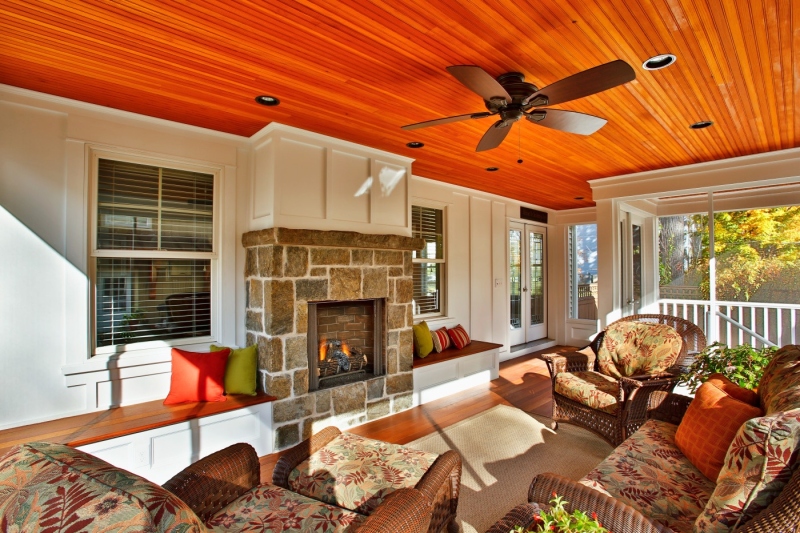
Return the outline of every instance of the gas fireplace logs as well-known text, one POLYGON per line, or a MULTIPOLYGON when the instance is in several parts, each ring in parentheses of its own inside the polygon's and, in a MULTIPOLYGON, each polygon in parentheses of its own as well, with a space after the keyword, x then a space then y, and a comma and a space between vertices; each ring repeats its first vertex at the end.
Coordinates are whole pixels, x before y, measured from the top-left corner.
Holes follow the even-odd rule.
POLYGON ((356 347, 351 347, 339 340, 323 341, 320 345, 320 360, 318 366, 320 379, 346 373, 358 373, 365 372, 364 368, 367 363, 367 356, 356 347))

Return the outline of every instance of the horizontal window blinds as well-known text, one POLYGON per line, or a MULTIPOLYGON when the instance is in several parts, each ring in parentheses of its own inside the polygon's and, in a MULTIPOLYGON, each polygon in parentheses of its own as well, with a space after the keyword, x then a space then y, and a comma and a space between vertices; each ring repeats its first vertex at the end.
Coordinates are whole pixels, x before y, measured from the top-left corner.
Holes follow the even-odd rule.
POLYGON ((214 176, 210 174, 163 168, 134 163, 100 159, 98 166, 98 198, 97 249, 102 250, 166 250, 200 252, 212 252, 213 214, 213 192, 214 176))
POLYGON ((412 206, 412 237, 424 239, 424 249, 414 252, 413 284, 414 314, 430 314, 442 312, 441 300, 444 268, 444 230, 443 210, 419 206, 412 206))
POLYGON ((413 288, 414 314, 436 313, 441 311, 440 301, 441 287, 441 263, 414 263, 413 267, 413 288))
POLYGON ((414 237, 421 238, 425 241, 425 245, 421 251, 415 251, 414 258, 439 259, 444 260, 443 241, 443 210, 418 206, 412 206, 412 233, 414 237))

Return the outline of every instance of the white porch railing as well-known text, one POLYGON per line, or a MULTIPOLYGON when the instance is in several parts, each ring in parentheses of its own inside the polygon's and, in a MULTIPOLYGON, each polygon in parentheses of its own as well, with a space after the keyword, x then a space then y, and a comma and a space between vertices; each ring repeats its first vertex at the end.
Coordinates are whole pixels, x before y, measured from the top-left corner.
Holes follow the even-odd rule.
MULTIPOLYGON (((717 321, 717 339, 708 339, 709 344, 715 341, 731 346, 746 344, 756 347, 767 345, 782 346, 788 344, 797 344, 800 339, 800 305, 718 301, 717 305, 718 311, 715 317, 717 321)), ((657 304, 660 313, 684 318, 700 326, 708 336, 710 315, 710 302, 703 300, 660 299, 657 304)))

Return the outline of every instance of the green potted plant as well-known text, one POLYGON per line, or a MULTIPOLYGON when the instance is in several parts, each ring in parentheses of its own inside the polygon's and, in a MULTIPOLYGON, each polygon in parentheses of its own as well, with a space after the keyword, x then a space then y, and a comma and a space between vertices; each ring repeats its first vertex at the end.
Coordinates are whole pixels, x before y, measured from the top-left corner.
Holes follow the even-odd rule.
POLYGON ((685 384, 692 393, 696 392, 700 385, 707 380, 711 374, 720 373, 740 386, 752 390, 756 389, 766 367, 778 348, 765 346, 759 349, 754 348, 749 345, 740 345, 732 348, 716 341, 698 354, 686 372, 680 376, 680 383, 685 384))
POLYGON ((568 533, 611 533, 598 522, 596 513, 592 512, 590 516, 580 510, 575 510, 570 514, 565 508, 565 504, 570 503, 565 501, 554 492, 553 499, 549 501, 551 506, 549 511, 541 511, 537 517, 534 525, 535 529, 527 530, 520 526, 514 528, 515 533, 537 533, 541 532, 568 533))

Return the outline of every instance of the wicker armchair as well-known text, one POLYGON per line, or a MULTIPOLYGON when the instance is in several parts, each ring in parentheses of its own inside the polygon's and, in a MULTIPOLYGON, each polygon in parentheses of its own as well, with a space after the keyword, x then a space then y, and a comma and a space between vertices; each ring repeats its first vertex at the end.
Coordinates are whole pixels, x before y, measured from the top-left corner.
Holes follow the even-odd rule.
MULTIPOLYGON (((204 523, 221 510, 259 485, 260 465, 255 451, 249 444, 236 444, 206 457, 188 467, 166 482, 163 487, 173 493, 191 508, 204 523)), ((394 492, 356 529, 356 533, 424 533, 428 531, 432 510, 430 499, 418 489, 404 488, 394 492)))
POLYGON ((589 346, 577 352, 543 355, 550 373, 553 395, 552 429, 557 429, 559 422, 568 422, 580 425, 596 433, 614 446, 618 445, 643 424, 646 418, 648 398, 653 391, 672 391, 677 383, 678 375, 687 368, 696 353, 703 350, 706 344, 705 336, 700 328, 687 320, 667 315, 634 315, 617 320, 614 324, 632 321, 668 325, 677 331, 682 340, 680 351, 674 363, 665 372, 625 377, 614 380, 601 376, 602 380, 615 382, 609 387, 616 396, 612 412, 597 409, 556 392, 556 378, 559 373, 599 372, 596 356, 605 337, 605 331, 600 333, 589 346))
MULTIPOLYGON (((462 467, 461 457, 457 452, 450 450, 438 457, 421 478, 414 488, 426 496, 432 503, 432 511, 428 533, 438 533, 445 530, 456 533, 460 528, 455 520, 459 497, 462 467)), ((283 453, 273 469, 273 484, 289 489, 289 476, 296 467, 340 435, 341 431, 335 427, 330 426, 283 453)))

